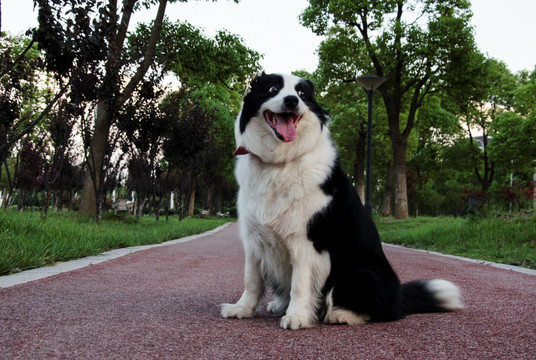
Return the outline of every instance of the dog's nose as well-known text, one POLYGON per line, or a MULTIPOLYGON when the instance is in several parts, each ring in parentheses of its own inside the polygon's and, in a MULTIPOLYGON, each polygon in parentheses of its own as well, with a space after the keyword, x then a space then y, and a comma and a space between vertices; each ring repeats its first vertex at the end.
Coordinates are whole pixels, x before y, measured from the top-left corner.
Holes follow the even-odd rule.
POLYGON ((284 105, 285 105, 287 109, 293 109, 297 107, 299 102, 299 98, 297 96, 289 95, 290 96, 286 96, 283 100, 284 100, 284 105))

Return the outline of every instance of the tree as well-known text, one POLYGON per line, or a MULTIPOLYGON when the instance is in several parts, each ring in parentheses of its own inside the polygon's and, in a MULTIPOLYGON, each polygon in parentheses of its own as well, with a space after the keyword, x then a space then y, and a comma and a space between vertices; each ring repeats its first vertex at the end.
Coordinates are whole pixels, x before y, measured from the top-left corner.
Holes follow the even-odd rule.
MULTIPOLYGON (((139 91, 129 100, 121 113, 121 119, 118 123, 119 132, 124 133, 122 144, 123 152, 128 154, 130 158, 128 164, 129 174, 126 187, 136 192, 138 206, 135 213, 140 217, 142 209, 147 197, 151 196, 156 219, 158 222, 160 203, 165 192, 162 187, 167 183, 166 179, 162 179, 163 171, 161 161, 162 144, 169 131, 171 123, 158 106, 164 91, 158 88, 153 81, 144 81, 139 91)), ((169 177, 169 170, 163 177, 169 177)))
MULTIPOLYGON (((243 69, 243 57, 236 54, 245 54, 256 61, 258 55, 241 45, 235 36, 222 32, 214 43, 203 39, 196 42, 196 36, 187 38, 176 36, 175 29, 185 30, 180 35, 196 33, 183 26, 170 24, 163 20, 167 3, 174 0, 127 0, 118 8, 116 0, 100 1, 73 2, 68 0, 37 0, 39 8, 39 21, 38 38, 39 44, 45 51, 48 66, 62 76, 69 76, 70 80, 77 90, 70 93, 80 101, 96 103, 97 112, 88 149, 87 164, 91 178, 85 179, 84 196, 80 211, 84 213, 95 213, 99 208, 97 199, 103 182, 106 154, 111 151, 109 137, 121 108, 130 97, 149 71, 158 71, 160 78, 169 70, 179 71, 184 68, 176 64, 202 65, 212 69, 209 75, 223 81, 229 81, 229 75, 238 73, 237 69, 243 69), (141 26, 135 34, 128 38, 127 34, 132 14, 141 6, 148 6, 158 4, 157 14, 151 25, 141 26), (155 64, 155 56, 158 47, 159 56, 155 64), (219 67, 215 63, 225 65, 219 67), (221 71, 224 67, 228 72, 221 71)), ((181 72, 178 77, 184 80, 181 72)))
POLYGON ((164 154, 166 159, 170 165, 180 170, 183 176, 187 174, 190 181, 190 189, 188 209, 188 215, 193 215, 194 210, 195 198, 199 177, 205 161, 206 152, 211 149, 213 139, 211 135, 211 130, 214 125, 214 111, 201 106, 200 99, 195 97, 191 98, 189 93, 184 87, 181 91, 168 95, 163 105, 163 109, 171 124, 171 132, 163 144, 164 154))
POLYGON ((466 71, 473 75, 454 90, 449 92, 444 101, 458 117, 461 123, 465 124, 464 130, 471 146, 470 158, 473 164, 474 174, 481 186, 481 193, 487 193, 494 180, 496 167, 495 161, 489 154, 490 143, 492 139, 490 135, 492 124, 499 115, 514 105, 513 93, 516 86, 515 76, 509 71, 504 63, 491 58, 487 58, 482 54, 475 52, 468 59, 466 66, 466 71))
MULTIPOLYGON (((6 161, 12 147, 22 138, 33 131, 35 125, 39 123, 50 109, 50 105, 41 111, 41 101, 50 97, 50 88, 42 90, 38 80, 43 73, 42 58, 34 41, 26 36, 9 37, 2 34, 0 41, 2 52, 0 56, 0 165, 7 165, 6 161)), ((56 95, 55 102, 60 98, 56 95)))
POLYGON ((458 117, 443 107, 444 94, 435 94, 428 97, 423 105, 418 111, 416 125, 410 140, 413 144, 414 149, 409 157, 408 166, 408 190, 410 211, 416 215, 421 214, 435 215, 450 214, 461 214, 466 206, 463 196, 463 189, 467 187, 462 176, 472 172, 468 162, 464 162, 468 154, 460 151, 459 140, 465 141, 458 117), (446 155, 447 150, 451 153, 451 162, 446 155), (462 186, 457 186, 460 182, 462 186))
POLYGON ((205 186, 206 198, 204 209, 207 209, 211 215, 213 207, 218 212, 222 212, 224 198, 224 194, 231 194, 231 198, 234 203, 236 192, 236 184, 233 173, 234 163, 234 157, 232 154, 234 149, 234 123, 235 117, 239 110, 241 102, 241 98, 238 92, 228 91, 223 84, 214 86, 198 84, 192 87, 199 98, 203 109, 213 115, 214 123, 210 130, 209 146, 204 149, 201 157, 202 161, 201 178, 202 182, 205 186))
MULTIPOLYGON (((364 201, 364 174, 366 153, 367 115, 367 101, 361 101, 367 97, 361 86, 356 83, 354 78, 358 68, 359 63, 364 61, 363 53, 354 47, 355 42, 348 33, 344 36, 330 36, 322 42, 318 50, 319 58, 319 66, 312 76, 318 89, 317 93, 322 94, 319 99, 331 115, 332 121, 330 128, 333 137, 338 146, 343 167, 347 169, 350 176, 362 201, 364 201)), ((382 153, 384 148, 390 148, 390 146, 380 146, 384 141, 386 131, 382 121, 375 121, 373 134, 374 138, 374 159, 372 163, 375 167, 388 166, 378 159, 384 158, 382 153)), ((375 113, 376 120, 386 114, 379 109, 375 113)), ((383 174, 383 171, 379 172, 373 171, 373 175, 383 174)), ((375 103, 379 103, 377 97, 375 103)))
POLYGON ((44 190, 44 197, 42 207, 42 217, 47 218, 52 190, 60 190, 65 183, 61 178, 70 175, 73 169, 70 153, 73 143, 73 139, 72 135, 74 124, 74 117, 72 112, 77 110, 65 101, 61 102, 58 110, 53 115, 47 125, 47 132, 50 138, 49 141, 52 149, 49 158, 45 163, 42 176, 42 183, 44 190))
POLYGON ((302 23, 318 34, 344 39, 348 46, 362 53, 359 68, 363 71, 388 78, 387 82, 378 90, 383 99, 387 114, 390 140, 392 145, 395 180, 395 218, 402 219, 408 217, 407 187, 406 180, 406 154, 408 138, 415 124, 417 110, 421 107, 426 96, 442 87, 453 85, 458 81, 463 81, 463 73, 462 69, 465 57, 474 51, 475 46, 469 21, 471 15, 469 2, 462 0, 441 1, 421 0, 347 1, 324 0, 311 0, 301 16, 302 23))
POLYGON ((534 162, 536 159, 536 113, 531 113, 526 118, 514 112, 504 112, 496 117, 490 127, 490 132, 493 139, 490 145, 489 153, 498 166, 511 172, 522 172, 531 171, 534 167, 534 162))
POLYGON ((103 1, 91 0, 83 2, 73 2, 66 0, 37 0, 39 27, 35 36, 40 48, 44 50, 47 68, 55 73, 58 78, 67 78, 72 88, 70 94, 72 101, 79 104, 94 102, 98 109, 88 146, 86 160, 89 175, 84 186, 84 200, 81 206, 81 212, 95 215, 99 221, 101 207, 100 198, 106 170, 106 158, 110 151, 109 135, 119 109, 131 95, 145 75, 153 60, 163 21, 167 0, 153 0, 145 2, 134 0, 126 0, 119 9, 116 0, 103 1), (132 14, 142 4, 149 5, 158 3, 158 10, 152 28, 151 35, 142 59, 138 63, 133 63, 124 58, 127 32, 132 14))
POLYGON ((535 69, 530 73, 526 71, 523 71, 518 74, 518 83, 514 92, 514 107, 518 113, 523 115, 527 115, 536 111, 536 66, 535 69))
POLYGON ((21 150, 19 154, 20 158, 20 165, 15 174, 15 186, 19 189, 18 210, 23 211, 26 206, 30 205, 30 198, 35 190, 37 190, 40 186, 39 180, 42 174, 44 164, 44 160, 41 148, 39 147, 43 144, 37 144, 27 139, 22 146, 21 150))

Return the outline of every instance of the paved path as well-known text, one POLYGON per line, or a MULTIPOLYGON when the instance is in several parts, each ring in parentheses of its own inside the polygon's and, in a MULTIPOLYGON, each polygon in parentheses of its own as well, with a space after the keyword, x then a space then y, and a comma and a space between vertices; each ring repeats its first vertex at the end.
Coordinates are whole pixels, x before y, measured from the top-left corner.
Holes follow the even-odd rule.
POLYGON ((454 313, 414 315, 393 323, 369 324, 355 327, 322 325, 312 329, 293 331, 279 329, 278 318, 261 311, 256 318, 246 320, 222 319, 219 315, 219 303, 237 300, 242 290, 243 255, 235 223, 218 232, 193 241, 158 247, 32 282, 0 289, 0 359, 536 359, 536 276, 411 250, 386 246, 386 254, 403 281, 419 278, 441 277, 455 282, 462 288, 466 310, 454 313))

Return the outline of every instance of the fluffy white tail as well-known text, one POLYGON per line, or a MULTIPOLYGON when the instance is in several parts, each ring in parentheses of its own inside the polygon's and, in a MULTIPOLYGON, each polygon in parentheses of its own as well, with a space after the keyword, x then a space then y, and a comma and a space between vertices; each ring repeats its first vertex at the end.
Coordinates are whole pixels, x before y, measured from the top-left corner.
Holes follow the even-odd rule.
POLYGON ((429 280, 417 280, 402 284, 402 310, 407 314, 436 312, 455 311, 463 308, 460 289, 456 285, 449 281, 440 279, 433 279, 429 280))

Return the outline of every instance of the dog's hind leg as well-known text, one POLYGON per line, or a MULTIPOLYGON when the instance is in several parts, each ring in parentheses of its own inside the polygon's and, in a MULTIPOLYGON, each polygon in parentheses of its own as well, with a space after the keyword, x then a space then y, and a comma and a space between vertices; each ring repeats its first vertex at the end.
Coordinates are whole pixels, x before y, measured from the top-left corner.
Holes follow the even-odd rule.
POLYGON ((274 314, 279 315, 283 315, 286 311, 288 307, 290 300, 290 295, 289 290, 285 288, 281 288, 281 286, 277 287, 272 286, 272 292, 273 300, 268 303, 267 307, 267 311, 274 314))
POLYGON ((338 307, 333 307, 333 289, 329 291, 326 297, 326 314, 323 320, 324 323, 329 324, 340 324, 353 325, 364 324, 370 320, 370 316, 365 314, 357 314, 350 310, 338 307))

